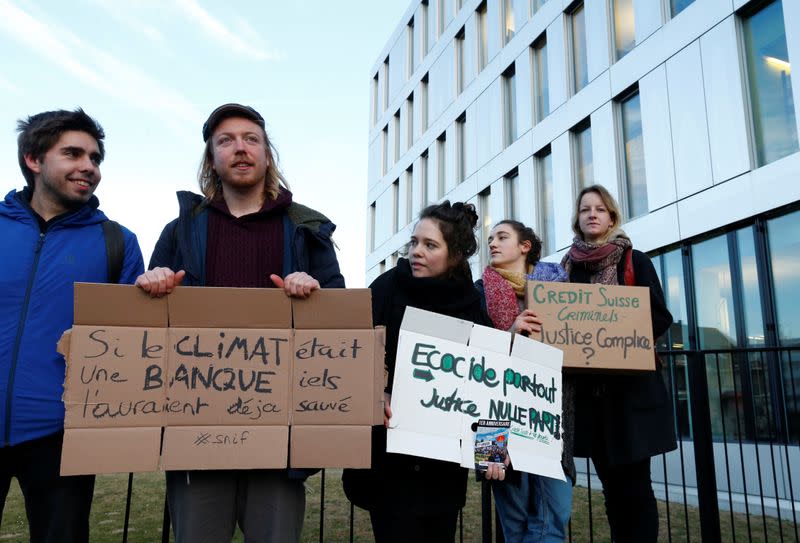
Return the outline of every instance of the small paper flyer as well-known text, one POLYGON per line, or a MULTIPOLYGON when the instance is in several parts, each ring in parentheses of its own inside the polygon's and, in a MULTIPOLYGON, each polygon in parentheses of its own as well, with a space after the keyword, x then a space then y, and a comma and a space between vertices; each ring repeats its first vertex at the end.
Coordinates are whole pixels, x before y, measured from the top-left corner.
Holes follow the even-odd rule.
POLYGON ((507 456, 507 446, 509 435, 510 425, 510 421, 503 421, 480 419, 477 423, 475 441, 475 470, 485 472, 490 464, 500 464, 504 466, 504 462, 507 456))

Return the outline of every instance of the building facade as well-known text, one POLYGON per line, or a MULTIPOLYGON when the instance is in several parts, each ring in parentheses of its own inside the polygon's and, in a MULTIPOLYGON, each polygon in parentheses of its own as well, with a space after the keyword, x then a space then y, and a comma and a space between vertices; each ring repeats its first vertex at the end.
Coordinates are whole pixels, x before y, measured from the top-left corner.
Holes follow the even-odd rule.
MULTIPOLYGON (((661 349, 707 351, 714 360, 705 366, 715 451, 735 475, 720 491, 742 494, 742 501, 756 484, 778 500, 794 499, 800 483, 800 365, 800 286, 800 136, 795 105, 800 102, 800 81, 793 81, 791 63, 800 59, 800 0, 413 0, 371 71, 366 282, 393 266, 409 238, 417 213, 427 204, 446 199, 473 202, 479 210, 481 250, 472 263, 476 278, 487 262, 486 238, 493 223, 512 217, 534 227, 541 236, 546 260, 558 260, 572 241, 571 216, 576 193, 586 184, 603 183, 619 200, 625 217, 624 228, 636 247, 652 255, 676 323, 660 343, 661 349), (762 462, 760 448, 766 442, 782 444, 780 458, 762 462), (778 473, 762 484, 759 467, 751 477, 748 466, 757 464, 778 473), (738 453, 729 455, 727 445, 738 443, 738 453), (783 348, 764 356, 763 348, 783 348)), ((687 452, 693 439, 686 358, 677 355, 668 372, 676 403, 676 432, 687 452)), ((665 472, 692 485, 691 453, 686 459, 667 458, 665 472)))

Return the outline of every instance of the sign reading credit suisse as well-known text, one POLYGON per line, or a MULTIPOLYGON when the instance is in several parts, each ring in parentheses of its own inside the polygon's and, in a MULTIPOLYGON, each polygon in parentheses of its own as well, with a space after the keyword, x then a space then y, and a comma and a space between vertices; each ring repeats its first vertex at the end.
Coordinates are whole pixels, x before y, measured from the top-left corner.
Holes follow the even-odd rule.
POLYGON ((528 281, 526 305, 540 316, 543 322, 541 332, 531 338, 564 350, 563 364, 565 368, 655 371, 649 291, 647 287, 638 287, 528 281))

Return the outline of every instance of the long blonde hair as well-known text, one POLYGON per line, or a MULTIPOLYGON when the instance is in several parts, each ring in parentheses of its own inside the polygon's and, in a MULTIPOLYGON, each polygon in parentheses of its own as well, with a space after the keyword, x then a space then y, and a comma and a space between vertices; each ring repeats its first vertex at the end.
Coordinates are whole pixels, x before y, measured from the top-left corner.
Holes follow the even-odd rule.
POLYGON ((624 233, 621 228, 621 211, 618 203, 608 190, 604 186, 599 184, 595 184, 584 188, 579 193, 576 199, 573 216, 572 226, 573 232, 581 239, 585 239, 580 227, 579 220, 580 206, 582 198, 587 193, 594 192, 600 197, 608 211, 613 224, 607 233, 601 238, 601 244, 619 235, 624 233))
MULTIPOLYGON (((220 196, 222 188, 221 179, 213 167, 213 138, 209 138, 206 143, 202 160, 198 172, 198 180, 201 191, 209 202, 220 196)), ((268 162, 267 170, 265 175, 264 196, 266 200, 275 200, 280 192, 280 184, 288 189, 288 183, 280 170, 278 166, 279 155, 264 129, 263 130, 265 152, 268 162)))

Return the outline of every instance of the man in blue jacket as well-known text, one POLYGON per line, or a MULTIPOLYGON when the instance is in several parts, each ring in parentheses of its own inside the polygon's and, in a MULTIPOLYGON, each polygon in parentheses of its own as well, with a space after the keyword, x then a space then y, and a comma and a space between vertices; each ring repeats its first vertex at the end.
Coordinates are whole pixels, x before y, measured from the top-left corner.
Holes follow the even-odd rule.
POLYGON ((121 252, 121 266, 110 266, 103 223, 107 220, 93 194, 101 178, 99 166, 104 157, 103 128, 93 119, 80 109, 43 112, 18 122, 18 159, 28 187, 20 191, 12 190, 0 205, 0 347, 0 518, 12 477, 16 477, 23 492, 32 542, 88 542, 88 523, 95 476, 63 477, 59 475, 64 416, 62 397, 66 361, 55 349, 62 332, 73 325, 73 282, 109 282, 109 270, 119 269, 118 282, 131 284, 143 270, 142 255, 134 234, 120 226, 124 247, 121 252))
MULTIPOLYGON (((277 164, 277 153, 267 136, 263 117, 253 108, 237 104, 225 104, 214 110, 203 127, 205 149, 199 175, 202 196, 187 192, 178 192, 180 216, 166 226, 155 248, 148 271, 137 279, 136 284, 154 296, 164 295, 180 284, 227 287, 280 287, 290 296, 305 297, 321 287, 345 287, 331 239, 335 226, 324 215, 294 202, 277 164)), ((177 543, 230 543, 237 521, 247 541, 258 543, 299 541, 305 509, 304 473, 293 470, 172 471, 167 473, 167 495, 177 543)))

